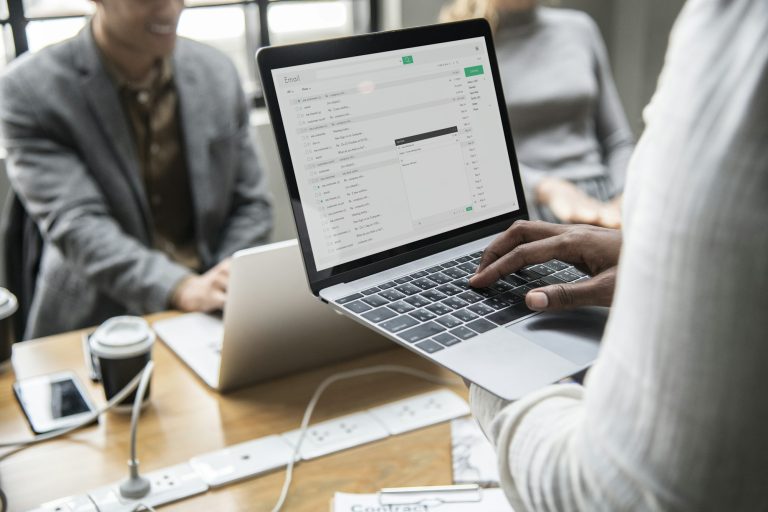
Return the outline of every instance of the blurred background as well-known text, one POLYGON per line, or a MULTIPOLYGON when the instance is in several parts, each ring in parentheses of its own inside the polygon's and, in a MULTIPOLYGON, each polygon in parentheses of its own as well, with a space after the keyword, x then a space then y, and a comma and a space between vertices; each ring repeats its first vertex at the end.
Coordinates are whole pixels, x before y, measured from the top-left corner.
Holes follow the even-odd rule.
MULTIPOLYGON (((235 63, 243 81, 243 86, 253 103, 252 126, 258 149, 274 192, 276 221, 273 241, 295 237, 294 229, 273 137, 261 95, 254 58, 259 47, 435 23, 441 8, 447 0, 186 0, 187 8, 180 19, 179 34, 209 44, 225 52, 235 63)), ((607 45, 617 87, 636 138, 642 133, 642 110, 654 91, 672 25, 685 0, 562 0, 548 4, 587 11, 597 22, 607 45)), ((90 0, 0 0, 0 73, 8 62, 27 51, 35 52, 49 45, 73 36, 84 26, 94 7, 90 0)), ((0 209, 4 206, 8 188, 4 165, 4 150, 0 148, 0 209)))

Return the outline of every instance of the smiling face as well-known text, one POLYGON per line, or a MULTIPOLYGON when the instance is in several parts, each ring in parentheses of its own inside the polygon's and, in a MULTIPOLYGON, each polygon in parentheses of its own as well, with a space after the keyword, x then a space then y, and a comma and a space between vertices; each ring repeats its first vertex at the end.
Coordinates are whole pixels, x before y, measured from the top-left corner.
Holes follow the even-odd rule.
POLYGON ((140 54, 147 57, 160 58, 170 55, 173 51, 176 41, 176 30, 179 18, 184 6, 184 0, 94 0, 97 5, 96 16, 110 44, 120 46, 121 50, 140 54))

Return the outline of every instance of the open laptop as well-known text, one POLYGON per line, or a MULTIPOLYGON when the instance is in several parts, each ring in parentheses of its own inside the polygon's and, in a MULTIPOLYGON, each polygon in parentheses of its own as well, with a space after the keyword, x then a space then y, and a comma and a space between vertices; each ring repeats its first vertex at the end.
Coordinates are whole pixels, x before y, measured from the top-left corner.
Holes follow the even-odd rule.
POLYGON ((313 294, 356 321, 506 399, 516 399, 529 392, 587 368, 596 356, 608 310, 596 308, 577 312, 536 314, 524 307, 525 292, 544 283, 569 282, 587 277, 572 267, 556 260, 523 270, 484 290, 473 290, 467 285, 487 244, 516 220, 528 218, 489 26, 483 19, 264 49, 256 56, 289 192, 310 288, 313 294))
POLYGON ((222 320, 219 316, 194 313, 155 322, 153 327, 161 340, 210 387, 223 392, 297 371, 392 347, 383 337, 334 312, 313 298, 308 292, 298 245, 295 239, 236 252, 232 259, 227 299, 222 320))

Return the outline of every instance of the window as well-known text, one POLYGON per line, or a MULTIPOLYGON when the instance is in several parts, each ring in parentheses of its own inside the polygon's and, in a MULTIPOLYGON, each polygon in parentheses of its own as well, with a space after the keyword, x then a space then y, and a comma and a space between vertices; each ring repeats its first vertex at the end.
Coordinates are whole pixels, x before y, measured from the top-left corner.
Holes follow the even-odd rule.
MULTIPOLYGON (((241 76, 246 92, 258 100, 260 96, 254 55, 259 47, 274 44, 285 44, 380 30, 379 17, 380 0, 186 0, 186 8, 179 22, 178 33, 182 36, 197 40, 218 48, 232 59, 241 76)), ((84 26, 95 8, 92 0, 0 0, 0 21, 5 39, 1 42, 6 58, 0 57, 0 71, 10 58, 28 51, 34 52, 73 36, 84 26)))

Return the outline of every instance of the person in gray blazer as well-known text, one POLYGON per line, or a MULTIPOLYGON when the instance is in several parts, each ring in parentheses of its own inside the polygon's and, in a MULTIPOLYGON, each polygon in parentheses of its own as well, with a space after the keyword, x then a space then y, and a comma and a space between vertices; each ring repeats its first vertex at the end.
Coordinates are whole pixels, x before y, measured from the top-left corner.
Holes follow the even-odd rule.
POLYGON ((114 315, 150 313, 171 308, 187 311, 212 311, 223 307, 228 279, 228 259, 232 252, 264 242, 271 228, 271 204, 249 134, 249 110, 236 70, 228 58, 210 47, 175 36, 184 0, 94 0, 97 9, 90 23, 76 37, 14 61, 0 81, 0 112, 10 183, 42 234, 43 251, 24 338, 31 338, 97 324, 114 315))

